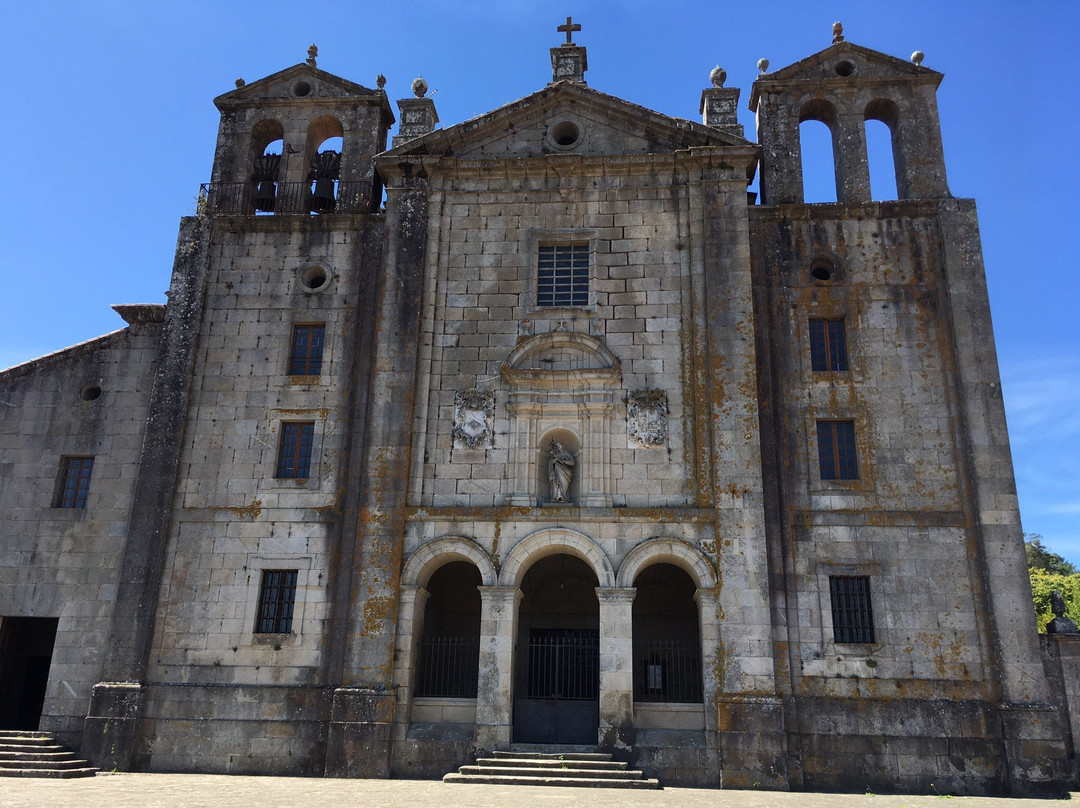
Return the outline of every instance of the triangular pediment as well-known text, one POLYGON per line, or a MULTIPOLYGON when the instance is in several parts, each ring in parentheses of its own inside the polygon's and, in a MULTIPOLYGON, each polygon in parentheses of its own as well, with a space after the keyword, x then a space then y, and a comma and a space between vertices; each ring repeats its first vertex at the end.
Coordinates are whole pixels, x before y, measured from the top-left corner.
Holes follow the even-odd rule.
POLYGON ((271 102, 289 101, 303 103, 308 103, 318 99, 348 99, 380 101, 389 108, 384 91, 370 89, 304 63, 301 63, 258 80, 217 97, 214 102, 219 109, 271 102))
POLYGON ((393 155, 439 155, 473 159, 538 157, 547 154, 573 154, 586 156, 664 153, 692 147, 753 145, 741 137, 701 124, 664 115, 574 82, 560 81, 524 98, 468 121, 418 137, 387 152, 393 155))
POLYGON ((792 82, 832 80, 886 79, 890 78, 899 79, 931 81, 936 85, 943 78, 943 74, 915 64, 868 48, 843 41, 778 70, 761 75, 755 82, 751 97, 756 96, 759 86, 792 82))

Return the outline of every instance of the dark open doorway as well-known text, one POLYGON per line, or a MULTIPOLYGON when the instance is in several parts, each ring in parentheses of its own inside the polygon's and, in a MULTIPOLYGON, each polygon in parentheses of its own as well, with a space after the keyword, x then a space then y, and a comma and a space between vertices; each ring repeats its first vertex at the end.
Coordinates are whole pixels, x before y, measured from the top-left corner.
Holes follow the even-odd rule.
POLYGON ((531 567, 523 579, 515 685, 514 740, 520 743, 597 744, 599 684, 599 603, 596 595, 597 577, 589 566, 575 557, 562 554, 543 558, 531 567))
POLYGON ((0 617, 0 729, 37 730, 42 713, 58 622, 56 618, 10 617, 0 617))

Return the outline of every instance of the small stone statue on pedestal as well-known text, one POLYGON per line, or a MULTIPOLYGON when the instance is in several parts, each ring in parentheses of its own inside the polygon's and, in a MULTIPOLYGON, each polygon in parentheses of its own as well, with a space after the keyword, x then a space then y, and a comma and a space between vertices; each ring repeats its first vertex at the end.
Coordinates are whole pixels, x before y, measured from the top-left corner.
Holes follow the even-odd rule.
POLYGON ((1052 611, 1055 616, 1047 625, 1047 634, 1079 634, 1080 630, 1075 622, 1071 619, 1065 616, 1066 609, 1066 605, 1060 591, 1054 590, 1051 595, 1051 607, 1052 611))

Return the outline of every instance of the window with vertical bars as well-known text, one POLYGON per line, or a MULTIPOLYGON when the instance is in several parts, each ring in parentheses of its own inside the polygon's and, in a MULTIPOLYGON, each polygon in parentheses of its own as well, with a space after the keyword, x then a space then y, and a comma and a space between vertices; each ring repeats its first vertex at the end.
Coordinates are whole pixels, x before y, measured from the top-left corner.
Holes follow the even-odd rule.
POLYGON ((321 324, 310 324, 308 325, 295 325, 293 329, 289 371, 289 375, 307 375, 316 376, 321 374, 325 333, 325 326, 321 324))
POLYGON ((854 425, 854 421, 825 420, 817 422, 817 432, 820 476, 821 480, 847 480, 858 479, 858 469, 854 425))
POLYGON ((254 633, 288 633, 292 631, 292 626, 297 586, 298 570, 263 570, 260 589, 258 614, 254 633))
POLYGON ((865 576, 829 576, 834 641, 840 643, 875 643, 874 630, 869 583, 869 578, 865 576))
POLYGON ((85 508, 90 486, 91 476, 94 463, 94 457, 62 457, 59 489, 54 507, 80 509, 85 508))
POLYGON ((314 430, 314 422, 282 422, 281 436, 276 473, 276 478, 296 478, 305 479, 310 477, 314 430))
POLYGON ((540 245, 538 256, 537 299, 537 307, 580 307, 589 305, 589 247, 587 243, 581 244, 551 245, 540 245))
POLYGON ((813 371, 848 371, 848 364, 846 344, 845 323, 843 319, 811 319, 809 323, 811 358, 811 367, 813 371))

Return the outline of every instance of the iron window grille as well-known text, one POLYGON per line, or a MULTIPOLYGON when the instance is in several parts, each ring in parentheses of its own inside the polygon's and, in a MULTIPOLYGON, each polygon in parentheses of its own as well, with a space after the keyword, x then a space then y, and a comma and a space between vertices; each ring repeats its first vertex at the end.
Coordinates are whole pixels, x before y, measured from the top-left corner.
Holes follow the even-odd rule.
POLYGON ((829 580, 834 639, 838 643, 875 643, 873 618, 870 595, 869 578, 865 576, 830 576, 829 580))
POLYGON ((90 486, 91 476, 94 463, 94 457, 63 457, 61 465, 61 477, 55 507, 79 509, 85 508, 90 486))
POLYGON ((590 260, 588 244, 568 244, 564 245, 542 245, 538 247, 537 307, 583 307, 589 305, 589 272, 590 260))
POLYGON ((853 480, 859 478, 857 459, 854 422, 846 420, 824 420, 817 422, 817 433, 820 476, 821 480, 853 480))
POLYGON ((276 478, 285 478, 306 479, 310 477, 314 432, 314 422, 283 422, 276 474, 276 478))
POLYGON ((421 640, 415 694, 419 697, 437 697, 476 698, 477 692, 479 657, 479 637, 441 636, 426 636, 421 640))
POLYGON ((656 640, 635 645, 634 700, 644 702, 674 702, 678 703, 701 702, 703 697, 702 669, 700 651, 693 642, 682 640, 656 640))
POLYGON ((846 343, 845 323, 843 319, 811 319, 809 323, 811 358, 811 371, 833 371, 840 372, 848 370, 848 363, 846 343))
POLYGON ((291 633, 297 588, 298 570, 263 570, 260 590, 258 616, 254 633, 291 633))
POLYGON ((296 325, 293 329, 291 354, 290 358, 289 375, 303 375, 316 376, 321 375, 325 337, 325 326, 321 324, 313 325, 296 325))

